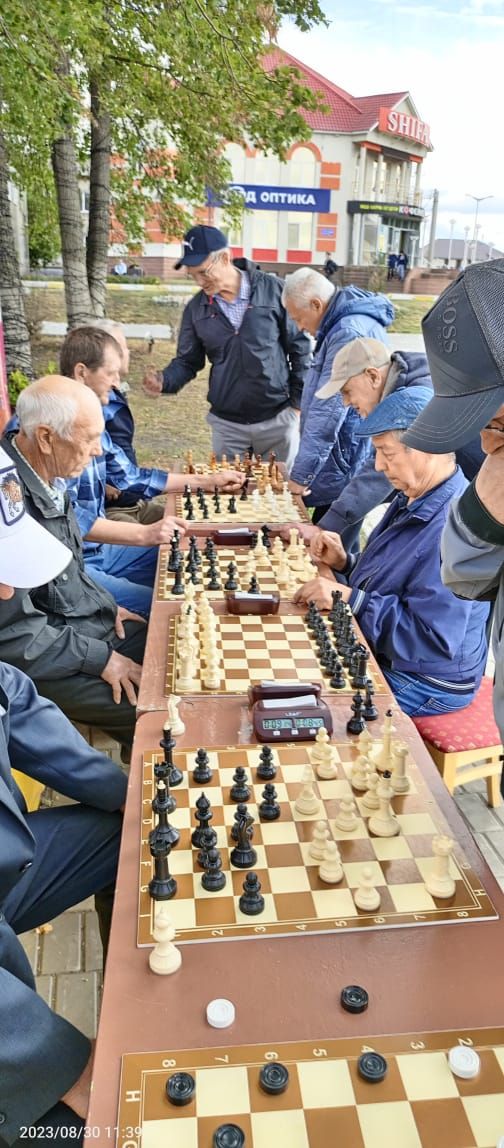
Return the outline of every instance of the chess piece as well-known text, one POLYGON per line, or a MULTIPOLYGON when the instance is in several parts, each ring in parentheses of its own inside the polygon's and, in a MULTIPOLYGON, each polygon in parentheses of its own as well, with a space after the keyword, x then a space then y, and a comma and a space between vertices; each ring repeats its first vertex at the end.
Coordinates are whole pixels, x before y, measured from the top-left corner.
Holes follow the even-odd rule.
POLYGON ((207 857, 210 850, 216 848, 217 844, 217 832, 211 827, 209 826, 201 832, 201 848, 197 857, 197 863, 201 868, 206 869, 207 865, 207 857))
POLYGON ((178 690, 186 692, 196 689, 196 682, 194 676, 195 665, 192 651, 188 645, 184 642, 179 646, 178 653, 178 663, 176 685, 178 690))
POLYGON ((373 744, 373 738, 366 726, 359 735, 358 740, 358 750, 361 755, 369 759, 370 749, 373 744))
POLYGON ((169 852, 179 842, 180 836, 179 830, 169 823, 168 816, 176 807, 176 800, 170 795, 164 780, 159 780, 156 789, 156 794, 151 804, 152 809, 158 819, 156 824, 149 834, 149 845, 153 857, 165 849, 169 852))
POLYGON ((380 906, 381 900, 380 894, 373 884, 373 872, 370 867, 366 866, 361 870, 360 879, 360 885, 355 891, 353 895, 354 902, 357 908, 369 912, 376 912, 380 906))
POLYGON ((276 789, 272 783, 266 783, 262 795, 263 800, 259 806, 259 815, 261 820, 271 821, 276 820, 280 817, 280 807, 276 801, 277 795, 276 789))
POLYGON ((380 780, 380 776, 373 767, 371 772, 368 773, 368 788, 361 801, 361 806, 367 811, 374 811, 379 809, 379 799, 376 791, 380 780))
POLYGON ((259 764, 256 770, 256 779, 263 781, 271 781, 275 778, 277 771, 273 761, 273 752, 270 746, 264 745, 261 749, 259 757, 259 764))
POLYGON ((247 783, 247 777, 245 769, 238 765, 233 775, 233 780, 234 784, 230 790, 230 796, 231 800, 241 803, 247 802, 250 798, 251 792, 250 788, 247 783))
POLYGON ((316 815, 320 810, 321 802, 315 793, 313 785, 314 781, 313 771, 311 766, 306 766, 302 776, 302 782, 303 788, 294 803, 294 807, 295 811, 305 816, 312 817, 316 815))
POLYGON ((228 576, 226 581, 224 584, 224 589, 229 591, 238 589, 239 585, 236 578, 237 568, 235 562, 230 562, 227 569, 228 576))
POLYGON ((154 861, 154 875, 149 883, 148 888, 149 893, 153 900, 160 901, 171 899, 177 891, 177 881, 171 875, 169 869, 169 856, 171 848, 169 844, 160 839, 150 841, 150 851, 154 861))
POLYGON ((382 730, 382 738, 375 743, 371 752, 372 759, 377 769, 381 772, 390 769, 391 761, 392 738, 396 730, 392 723, 393 715, 392 710, 388 710, 385 715, 382 730))
POLYGON ((193 832, 191 838, 192 843, 196 848, 201 848, 203 831, 207 828, 210 822, 213 818, 213 813, 210 802, 203 792, 196 802, 195 818, 198 822, 198 826, 193 832))
POLYGON ((213 772, 209 765, 209 757, 207 751, 203 748, 198 748, 195 760, 195 768, 192 775, 194 781, 198 784, 207 784, 212 780, 213 772))
POLYGON ((251 844, 251 837, 250 830, 253 824, 254 818, 249 814, 239 818, 236 823, 237 835, 237 844, 230 854, 230 860, 231 864, 238 868, 251 868, 257 863, 257 854, 251 844))
POLYGON ((171 596, 177 596, 184 595, 185 590, 184 587, 184 578, 182 564, 180 561, 174 571, 174 581, 171 590, 171 596))
POLYGON ((312 841, 309 847, 308 852, 309 857, 321 861, 325 858, 326 847, 329 837, 329 830, 325 821, 320 821, 315 824, 313 831, 312 841))
POLYGON ((334 761, 334 750, 328 741, 322 748, 322 760, 316 765, 316 772, 319 779, 324 780, 332 780, 338 777, 338 772, 337 767, 334 761))
POLYGON ((356 815, 356 805, 354 800, 350 799, 341 799, 339 809, 334 821, 334 825, 338 830, 346 832, 353 832, 357 827, 358 823, 358 819, 356 815))
POLYGON ((149 968, 158 975, 170 975, 180 969, 182 958, 180 950, 172 943, 175 936, 175 931, 172 920, 165 907, 162 903, 156 910, 154 920, 153 936, 156 943, 149 955, 149 968))
POLYGON ((364 706, 364 701, 361 694, 358 691, 354 696, 351 704, 351 708, 354 716, 347 722, 346 729, 349 734, 360 734, 365 727, 365 721, 362 715, 362 713, 364 706))
MULTIPOLYGON (((237 806, 234 816, 234 823, 231 829, 231 836, 232 840, 237 841, 238 839, 238 824, 241 818, 248 816, 248 808, 246 804, 239 803, 237 806)), ((253 824, 249 824, 248 834, 250 841, 253 837, 253 824)))
POLYGON ((309 756, 311 764, 314 766, 319 762, 323 760, 323 747, 329 743, 329 735, 325 726, 321 726, 317 731, 313 745, 309 750, 309 756))
POLYGON ((450 861, 450 856, 454 846, 454 841, 446 835, 433 836, 432 847, 434 856, 433 867, 425 882, 426 889, 434 898, 451 898, 455 892, 455 882, 449 871, 450 861))
POLYGON ((366 792, 368 789, 368 761, 363 755, 359 754, 352 767, 350 777, 352 788, 360 792, 366 792))
POLYGON ((376 791, 379 801, 379 809, 369 818, 368 825, 368 829, 374 834, 379 837, 389 837, 397 835, 400 831, 399 823, 391 807, 391 800, 394 795, 392 787, 390 784, 390 771, 385 771, 382 775, 378 784, 376 791))
POLYGON ((248 872, 243 885, 243 892, 239 899, 239 908, 242 913, 253 916, 260 914, 264 909, 265 904, 264 897, 260 894, 261 884, 257 875, 255 872, 248 872))
POLYGON ((363 716, 366 722, 376 720, 379 716, 377 707, 373 703, 374 687, 370 679, 368 679, 365 691, 365 702, 363 712, 363 716))
POLYGON ((406 759, 408 752, 407 745, 394 743, 392 750, 392 768, 391 785, 394 793, 405 793, 409 791, 410 787, 410 781, 406 773, 406 759))
POLYGON ((172 732, 169 719, 163 724, 163 735, 159 742, 164 754, 164 763, 165 769, 162 774, 155 766, 154 772, 156 777, 162 777, 167 780, 168 786, 173 788, 181 784, 183 778, 183 774, 175 765, 173 761, 173 753, 176 743, 172 736, 172 732))
POLYGON ((342 879, 344 874, 339 850, 335 841, 329 840, 326 844, 326 848, 324 858, 319 868, 318 874, 321 880, 329 884, 338 884, 342 879))
POLYGON ((205 871, 202 876, 201 881, 202 887, 209 892, 219 892, 226 886, 226 875, 222 870, 222 859, 218 849, 212 848, 207 853, 205 859, 205 871))
POLYGON ((182 735, 185 731, 185 725, 178 712, 178 708, 181 699, 177 695, 173 694, 169 696, 167 704, 168 717, 168 721, 172 734, 176 736, 182 735))

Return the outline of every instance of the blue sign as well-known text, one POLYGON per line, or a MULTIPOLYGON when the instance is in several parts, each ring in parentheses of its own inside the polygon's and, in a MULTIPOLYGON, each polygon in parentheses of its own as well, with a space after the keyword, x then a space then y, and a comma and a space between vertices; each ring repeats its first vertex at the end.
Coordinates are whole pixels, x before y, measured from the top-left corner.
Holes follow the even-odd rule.
MULTIPOLYGON (((330 212, 330 190, 326 189, 290 187, 282 186, 253 185, 233 183, 229 185, 229 191, 242 194, 246 208, 258 210, 272 210, 298 212, 325 213, 330 212)), ((217 207, 220 201, 209 195, 209 202, 217 207)))

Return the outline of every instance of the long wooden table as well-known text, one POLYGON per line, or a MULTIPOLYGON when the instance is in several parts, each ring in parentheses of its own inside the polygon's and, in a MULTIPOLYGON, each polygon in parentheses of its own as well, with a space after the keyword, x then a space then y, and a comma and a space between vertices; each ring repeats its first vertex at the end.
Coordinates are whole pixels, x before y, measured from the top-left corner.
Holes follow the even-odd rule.
MULTIPOLYGON (((148 968, 148 950, 136 948, 142 757, 144 750, 156 747, 162 732, 163 713, 151 712, 139 718, 134 744, 113 922, 96 1056, 88 1126, 101 1131, 94 1143, 114 1145, 121 1057, 124 1052, 285 1041, 485 1027, 504 1025, 504 993, 502 989, 502 954, 504 950, 504 898, 474 843, 411 722, 402 714, 393 717, 400 737, 414 747, 414 755, 441 810, 500 914, 499 920, 336 934, 184 945, 182 967, 173 977, 157 977, 148 968), (208 1026, 204 1012, 210 999, 225 996, 236 1006, 236 1022, 224 1033, 208 1026), (369 991, 369 1009, 360 1015, 346 1014, 339 1005, 340 988, 349 984, 361 984, 369 991)), ((227 744, 251 740, 243 720, 243 698, 191 699, 182 706, 187 731, 178 741, 179 746, 227 744)), ((334 737, 343 736, 348 706, 339 707, 334 737)))

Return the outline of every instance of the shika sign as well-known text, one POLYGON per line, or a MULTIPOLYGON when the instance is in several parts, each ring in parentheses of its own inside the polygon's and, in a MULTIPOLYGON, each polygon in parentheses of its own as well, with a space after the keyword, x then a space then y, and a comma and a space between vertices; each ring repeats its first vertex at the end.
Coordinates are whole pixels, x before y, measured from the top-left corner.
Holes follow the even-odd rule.
POLYGON ((378 126, 380 131, 413 140, 428 148, 431 148, 430 135, 430 126, 411 115, 390 108, 380 107, 378 126))
MULTIPOLYGON (((316 213, 326 213, 330 211, 330 191, 325 189, 259 185, 237 184, 229 184, 229 191, 242 195, 247 208, 258 210, 273 210, 316 213)), ((220 205, 220 201, 209 193, 208 202, 215 206, 220 205)))

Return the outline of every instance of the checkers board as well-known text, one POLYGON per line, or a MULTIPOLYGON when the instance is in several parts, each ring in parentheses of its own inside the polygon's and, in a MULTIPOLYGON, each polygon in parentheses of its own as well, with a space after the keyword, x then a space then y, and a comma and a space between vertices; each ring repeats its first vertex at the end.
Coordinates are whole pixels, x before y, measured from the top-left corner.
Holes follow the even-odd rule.
POLYGON ((229 510, 231 494, 222 492, 219 494, 220 502, 220 511, 215 510, 212 493, 206 492, 204 496, 209 515, 205 519, 203 511, 199 504, 195 491, 191 496, 193 518, 189 519, 184 504, 185 498, 183 494, 175 494, 175 513, 177 517, 196 523, 204 523, 210 528, 225 523, 229 525, 246 524, 277 523, 283 525, 292 522, 310 522, 310 518, 301 500, 286 493, 276 493, 271 490, 264 495, 257 490, 249 493, 246 500, 242 501, 239 492, 234 496, 236 509, 234 513, 229 510))
MULTIPOLYGON (((392 804, 400 825, 400 834, 392 838, 377 838, 366 829, 369 812, 360 817, 354 833, 340 831, 332 824, 342 798, 355 798, 359 814, 364 814, 360 796, 352 790, 349 776, 355 752, 355 743, 332 741, 339 777, 330 781, 316 780, 315 789, 321 800, 320 811, 308 818, 294 810, 294 802, 300 792, 303 769, 311 762, 307 744, 276 746, 272 756, 278 771, 274 783, 281 809, 278 821, 259 822, 257 806, 265 784, 256 780, 260 746, 208 748, 209 763, 214 772, 212 781, 203 787, 192 780, 196 748, 173 752, 174 762, 185 776, 181 784, 170 791, 178 806, 168 820, 180 831, 180 841, 169 857, 170 871, 177 880, 178 890, 167 906, 180 942, 319 933, 489 919, 497 916, 494 906, 457 844, 450 859, 450 870, 457 884, 452 898, 435 899, 425 890, 424 881, 432 866, 432 836, 450 831, 409 753, 407 763, 411 791, 394 797, 392 804), (228 796, 236 766, 244 766, 253 789, 247 808, 256 819, 252 844, 257 853, 256 866, 265 899, 265 909, 257 918, 241 914, 238 904, 246 872, 230 865, 229 854, 234 844, 230 836, 236 805, 228 796), (203 789, 212 805, 214 827, 227 881, 219 893, 209 893, 202 888, 196 848, 191 845, 191 832, 196 827, 195 804, 203 789), (315 822, 325 819, 340 849, 344 878, 338 885, 327 885, 318 876, 318 863, 308 855, 315 822), (356 909, 352 896, 364 866, 369 866, 381 895, 381 906, 375 914, 356 909)), ((152 944, 154 904, 147 890, 154 869, 147 839, 156 822, 150 805, 155 795, 153 764, 164 757, 156 751, 144 753, 143 762, 138 945, 152 944)))
POLYGON ((244 1148, 496 1148, 504 1131, 504 1028, 357 1038, 176 1050, 124 1055, 122 1059, 117 1144, 119 1148, 212 1148, 213 1134, 221 1124, 236 1124, 244 1134, 244 1148), (475 1079, 461 1079, 453 1074, 448 1063, 448 1051, 453 1047, 472 1047, 480 1056, 480 1071, 475 1079), (167 1100, 165 1088, 168 1077, 177 1072, 189 1072, 195 1080, 195 1096, 185 1107, 176 1107, 167 1100), (263 1065, 274 1062, 284 1065, 290 1074, 287 1090, 279 1095, 268 1095, 259 1086, 259 1074, 263 1065), (382 1054, 387 1062, 387 1073, 383 1081, 372 1083, 360 1078, 357 1065, 361 1053, 372 1050, 382 1054))
MULTIPOLYGON (((236 580, 238 584, 237 589, 247 592, 250 583, 249 564, 252 562, 259 593, 267 593, 278 592, 285 597, 291 596, 300 585, 308 580, 308 572, 290 569, 289 585, 293 585, 290 596, 287 592, 287 583, 280 585, 277 580, 278 562, 271 553, 256 561, 254 555, 254 550, 249 547, 229 548, 219 546, 215 548, 214 554, 217 564, 221 589, 214 591, 207 589, 210 578, 208 561, 203 551, 200 552, 202 565, 199 569, 199 581, 194 585, 197 592, 205 589, 209 600, 224 599, 226 593, 224 585, 228 576, 228 566, 232 562, 237 566, 236 580)), ((175 600, 171 593, 175 578, 174 573, 168 570, 170 548, 162 548, 160 552, 156 591, 157 601, 175 600)), ((315 578, 318 572, 316 567, 312 564, 311 577, 315 578)), ((184 567, 188 552, 183 551, 184 567)), ((189 581, 189 574, 184 572, 185 582, 189 581)))
MULTIPOLYGON (((353 695, 355 691, 345 670, 345 687, 337 690, 330 687, 328 677, 323 677, 315 643, 312 639, 301 614, 284 614, 280 612, 273 615, 236 615, 216 614, 216 641, 220 659, 221 682, 218 690, 208 690, 203 683, 203 670, 199 653, 195 658, 194 687, 185 692, 177 683, 179 616, 169 618, 166 683, 165 695, 176 694, 246 694, 250 685, 266 680, 284 681, 321 682, 326 693, 337 696, 353 695)), ((368 673, 377 694, 390 694, 388 687, 374 668, 374 660, 369 658, 368 673)), ((196 635, 200 632, 197 620, 196 635)))

